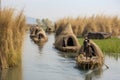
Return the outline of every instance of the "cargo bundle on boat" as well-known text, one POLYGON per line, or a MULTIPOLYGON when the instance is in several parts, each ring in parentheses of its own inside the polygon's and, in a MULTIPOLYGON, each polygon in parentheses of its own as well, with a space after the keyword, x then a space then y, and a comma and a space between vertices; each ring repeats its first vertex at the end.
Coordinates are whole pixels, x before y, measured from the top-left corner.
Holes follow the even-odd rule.
MULTIPOLYGON (((54 45, 55 45, 55 48, 56 48, 62 51, 64 51, 64 52, 77 52, 80 47, 78 40, 77 40, 76 36, 74 35, 71 27, 71 24, 67 24, 64 28, 64 29, 62 29, 62 31, 60 31, 60 34, 56 36, 56 38, 55 38, 55 44, 54 45)), ((61 29, 58 29, 61 30, 61 29)), ((60 28, 60 27, 59 28, 60 28)))
POLYGON ((97 67, 101 67, 102 66, 104 61, 104 57, 102 52, 98 46, 92 41, 90 39, 90 46, 89 47, 91 48, 87 49, 92 53, 87 54, 89 53, 85 53, 84 48, 85 48, 84 45, 80 48, 79 53, 79 54, 76 58, 76 63, 78 68, 83 69, 93 69, 97 67))

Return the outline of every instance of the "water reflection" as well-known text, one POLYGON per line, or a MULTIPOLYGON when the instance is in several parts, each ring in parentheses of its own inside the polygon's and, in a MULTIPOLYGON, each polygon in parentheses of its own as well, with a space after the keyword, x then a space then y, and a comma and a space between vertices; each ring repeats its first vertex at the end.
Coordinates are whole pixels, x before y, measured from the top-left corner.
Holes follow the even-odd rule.
POLYGON ((18 67, 11 69, 5 69, 1 71, 0 72, 0 80, 22 80, 22 69, 20 65, 19 67, 18 67))
POLYGON ((109 56, 110 58, 113 57, 117 62, 120 57, 120 53, 104 53, 105 56, 109 56))
POLYGON ((46 42, 41 42, 43 43, 34 41, 31 39, 32 43, 33 42, 41 48, 43 48, 43 47, 46 42))
POLYGON ((100 67, 99 69, 91 70, 87 72, 85 76, 85 80, 95 80, 101 77, 101 76, 103 72, 103 71, 100 67))
POLYGON ((40 52, 42 52, 42 48, 43 50, 45 43, 46 45, 46 42, 40 43, 42 42, 36 42, 31 39, 31 43, 32 42, 37 45, 40 52))

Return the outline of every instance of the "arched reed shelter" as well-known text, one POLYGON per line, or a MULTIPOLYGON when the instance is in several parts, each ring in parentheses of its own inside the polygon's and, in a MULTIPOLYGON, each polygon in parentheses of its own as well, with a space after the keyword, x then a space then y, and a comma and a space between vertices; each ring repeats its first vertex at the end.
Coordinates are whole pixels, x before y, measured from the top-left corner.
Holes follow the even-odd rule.
MULTIPOLYGON (((71 24, 67 24, 63 29, 57 29, 60 30, 61 30, 59 35, 56 36, 55 45, 54 43, 55 47, 56 48, 62 51, 69 52, 76 52, 80 47, 80 45, 77 38, 76 37, 73 33, 71 26, 71 24)), ((61 28, 60 26, 59 28, 61 28)), ((60 31, 58 31, 58 32, 59 32, 60 31)))

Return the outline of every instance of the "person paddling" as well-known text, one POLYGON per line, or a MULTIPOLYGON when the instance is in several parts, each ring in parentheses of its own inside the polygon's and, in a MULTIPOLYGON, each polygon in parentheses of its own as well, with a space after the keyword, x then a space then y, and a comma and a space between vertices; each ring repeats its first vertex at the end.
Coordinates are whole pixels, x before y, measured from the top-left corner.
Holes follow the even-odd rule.
POLYGON ((87 60, 87 57, 90 57, 91 60, 92 54, 92 50, 90 46, 90 41, 86 36, 85 39, 83 43, 84 47, 84 52, 87 60))

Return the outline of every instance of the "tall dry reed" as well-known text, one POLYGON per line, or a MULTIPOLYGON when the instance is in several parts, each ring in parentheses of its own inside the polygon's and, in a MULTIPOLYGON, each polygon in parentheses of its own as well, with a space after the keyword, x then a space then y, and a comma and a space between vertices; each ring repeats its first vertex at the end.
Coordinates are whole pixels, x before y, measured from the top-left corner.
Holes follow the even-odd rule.
POLYGON ((23 11, 22 11, 16 15, 15 13, 14 15, 15 11, 15 10, 11 8, 5 8, 1 10, 0 11, 0 68, 7 68, 11 67, 16 66, 20 63, 21 59, 22 44, 24 40, 25 30, 25 16, 23 15, 23 11))
POLYGON ((76 35, 84 35, 89 32, 105 32, 112 33, 113 37, 114 36, 120 35, 120 19, 116 16, 111 16, 97 15, 98 16, 84 17, 70 18, 71 17, 61 19, 57 21, 56 21, 55 25, 56 31, 57 33, 57 29, 60 27, 64 27, 67 23, 71 23, 73 30, 73 31, 75 34, 76 35))

